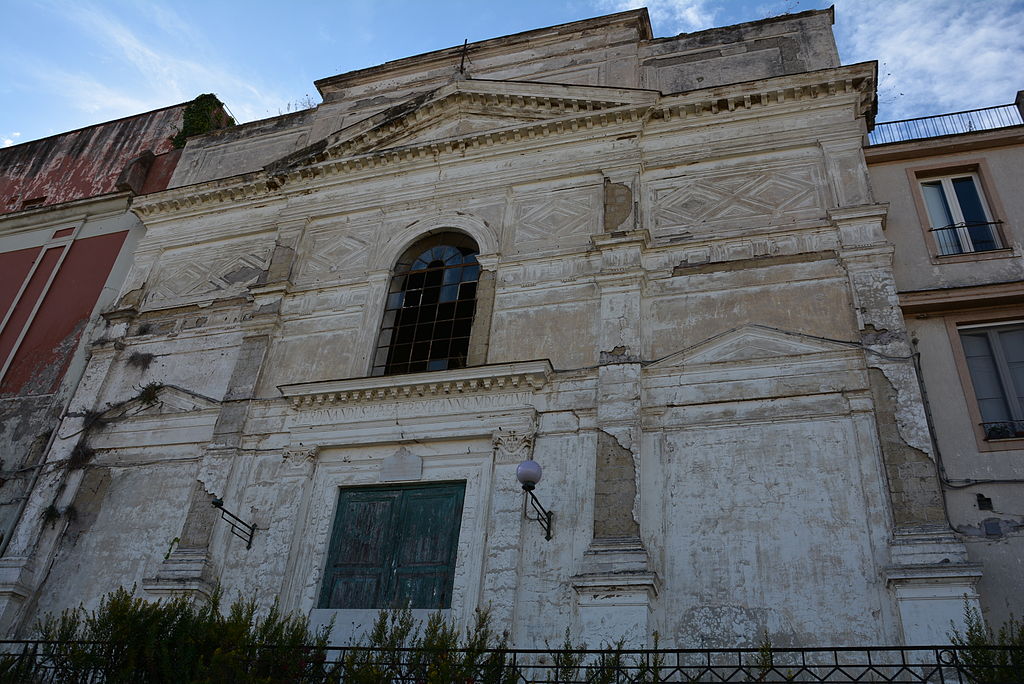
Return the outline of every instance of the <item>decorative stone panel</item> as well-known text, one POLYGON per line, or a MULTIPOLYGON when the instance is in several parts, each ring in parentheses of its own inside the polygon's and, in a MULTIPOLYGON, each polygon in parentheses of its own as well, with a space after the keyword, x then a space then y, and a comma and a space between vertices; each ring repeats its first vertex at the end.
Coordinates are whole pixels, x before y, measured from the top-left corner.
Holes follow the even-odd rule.
POLYGON ((167 252, 161 257, 154 280, 145 299, 145 308, 154 308, 237 295, 257 280, 261 272, 268 267, 273 243, 270 238, 242 241, 167 252))
POLYGON ((513 243, 515 251, 529 251, 537 247, 556 248, 568 245, 584 244, 589 236, 597 232, 602 207, 601 186, 575 188, 556 191, 537 191, 515 198, 511 204, 510 220, 514 230, 513 243))
POLYGON ((765 224, 781 224, 820 217, 824 211, 821 168, 815 163, 798 163, 755 170, 720 171, 674 177, 651 183, 649 196, 653 218, 651 232, 655 238, 669 237, 682 232, 704 232, 703 226, 765 224))

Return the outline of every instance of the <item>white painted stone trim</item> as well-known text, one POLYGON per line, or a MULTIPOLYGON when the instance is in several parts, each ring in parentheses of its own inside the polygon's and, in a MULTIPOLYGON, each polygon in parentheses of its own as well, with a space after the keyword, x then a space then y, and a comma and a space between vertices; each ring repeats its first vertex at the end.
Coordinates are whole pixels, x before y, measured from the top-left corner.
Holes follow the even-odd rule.
POLYGON ((277 387, 286 398, 291 399, 293 407, 302 408, 347 403, 389 401, 399 399, 431 398, 453 395, 488 393, 506 390, 539 389, 545 385, 553 372, 549 360, 482 366, 446 371, 436 371, 401 375, 324 381, 283 385, 277 387))

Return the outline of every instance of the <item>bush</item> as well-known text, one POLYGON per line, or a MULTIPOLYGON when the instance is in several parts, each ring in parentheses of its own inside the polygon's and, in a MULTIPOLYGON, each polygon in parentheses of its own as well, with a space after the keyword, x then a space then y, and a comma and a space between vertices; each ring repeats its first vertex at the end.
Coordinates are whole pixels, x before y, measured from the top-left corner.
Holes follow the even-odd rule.
POLYGON ((265 684, 322 680, 328 629, 310 635, 307 617, 281 614, 276 602, 265 616, 258 615, 255 601, 236 600, 223 615, 219 591, 208 601, 178 597, 149 603, 122 588, 104 597, 98 608, 90 613, 81 607, 65 611, 58 617, 49 616, 36 627, 36 637, 46 643, 28 646, 22 654, 9 654, 0 659, 0 682, 70 682, 101 681, 111 684, 129 683, 246 682, 265 684))
POLYGON ((966 673, 972 682, 979 684, 1017 684, 1024 681, 1024 623, 1011 615, 1008 621, 995 632, 985 624, 979 612, 965 603, 964 612, 966 632, 962 634, 954 625, 950 638, 953 644, 964 649, 960 654, 966 673))
POLYGON ((346 651, 339 668, 340 681, 355 684, 379 684, 395 681, 407 681, 425 684, 445 684, 469 682, 476 684, 512 684, 518 681, 517 674, 504 651, 508 646, 506 633, 499 635, 491 628, 488 610, 477 610, 474 624, 466 630, 465 639, 461 640, 457 629, 445 620, 439 612, 431 614, 424 628, 417 624, 409 610, 381 611, 371 631, 346 651))

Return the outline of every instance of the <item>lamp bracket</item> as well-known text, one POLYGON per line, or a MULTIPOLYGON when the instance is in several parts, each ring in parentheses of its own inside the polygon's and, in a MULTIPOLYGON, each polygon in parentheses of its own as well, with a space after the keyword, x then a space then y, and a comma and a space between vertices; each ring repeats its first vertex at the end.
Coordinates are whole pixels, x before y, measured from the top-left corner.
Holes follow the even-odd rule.
POLYGON ((523 484, 523 489, 527 496, 527 499, 538 516, 531 518, 527 511, 524 511, 524 516, 529 520, 538 522, 544 530, 546 540, 552 540, 553 513, 545 509, 534 494, 532 483, 523 484))
POLYGON ((244 521, 236 515, 224 508, 223 498, 214 498, 211 504, 221 512, 221 518, 230 524, 232 534, 246 542, 246 549, 251 549, 254 533, 257 528, 255 524, 251 524, 244 521))

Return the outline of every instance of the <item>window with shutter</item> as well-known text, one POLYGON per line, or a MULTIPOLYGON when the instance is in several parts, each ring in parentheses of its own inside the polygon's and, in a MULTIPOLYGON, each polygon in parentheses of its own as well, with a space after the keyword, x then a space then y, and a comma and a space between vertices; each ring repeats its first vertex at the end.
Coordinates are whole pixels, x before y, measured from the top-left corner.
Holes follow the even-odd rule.
POLYGON ((387 608, 438 609, 450 607, 465 483, 445 483, 439 484, 340 489, 319 604, 319 608, 387 608))
POLYGON ((975 397, 981 417, 986 439, 1018 438, 1024 436, 1024 327, 1017 325, 991 326, 969 326, 960 326, 960 337, 975 397))

